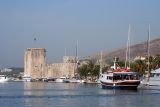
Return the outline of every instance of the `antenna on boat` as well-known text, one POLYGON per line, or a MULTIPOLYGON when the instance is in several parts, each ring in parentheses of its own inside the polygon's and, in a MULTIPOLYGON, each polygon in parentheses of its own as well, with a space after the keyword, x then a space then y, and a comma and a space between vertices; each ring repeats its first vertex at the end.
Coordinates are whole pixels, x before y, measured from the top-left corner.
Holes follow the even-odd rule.
POLYGON ((126 69, 127 67, 127 61, 129 61, 128 64, 129 62, 128 66, 130 69, 130 25, 129 23, 128 34, 128 38, 127 43, 126 54, 125 67, 126 69))
POLYGON ((114 63, 113 68, 114 70, 117 69, 117 63, 119 59, 118 57, 114 57, 114 63))

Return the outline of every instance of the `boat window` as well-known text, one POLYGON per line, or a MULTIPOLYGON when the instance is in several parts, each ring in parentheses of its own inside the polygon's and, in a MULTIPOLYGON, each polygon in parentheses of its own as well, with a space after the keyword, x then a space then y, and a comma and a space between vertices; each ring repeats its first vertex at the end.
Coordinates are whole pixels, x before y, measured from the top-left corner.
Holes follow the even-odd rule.
POLYGON ((108 81, 109 80, 112 80, 113 78, 114 77, 107 76, 108 81))
POLYGON ((119 75, 115 76, 114 76, 113 80, 118 81, 116 80, 121 80, 121 76, 119 75))

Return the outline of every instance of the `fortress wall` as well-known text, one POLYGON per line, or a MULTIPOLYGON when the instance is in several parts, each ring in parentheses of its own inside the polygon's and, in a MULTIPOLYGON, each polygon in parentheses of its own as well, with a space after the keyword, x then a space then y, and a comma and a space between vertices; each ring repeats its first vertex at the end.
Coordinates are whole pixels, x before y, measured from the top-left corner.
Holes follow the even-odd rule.
POLYGON ((29 48, 27 49, 26 49, 25 53, 24 68, 24 74, 27 75, 31 76, 31 78, 40 78, 44 76, 46 71, 46 50, 43 48, 29 48))
POLYGON ((60 77, 61 71, 60 70, 63 65, 64 64, 58 63, 56 64, 48 64, 47 67, 48 74, 47 72, 47 77, 57 77, 55 78, 60 77))
POLYGON ((48 73, 48 77, 56 77, 57 78, 63 76, 68 76, 73 77, 74 75, 75 64, 76 65, 75 63, 54 63, 56 64, 52 64, 48 65, 48 71, 47 69, 48 73))
POLYGON ((74 72, 76 68, 75 57, 69 57, 65 56, 64 58, 64 62, 62 63, 46 64, 46 50, 43 48, 28 48, 27 50, 26 48, 24 59, 24 75, 27 75, 34 79, 35 78, 47 78, 52 77, 50 78, 56 77, 56 78, 64 76, 74 77, 74 72))
POLYGON ((76 68, 77 64, 75 63, 64 63, 63 71, 65 71, 66 69, 65 75, 67 75, 71 77, 74 77, 75 73, 74 75, 76 68))
POLYGON ((31 64, 30 60, 28 59, 31 59, 31 52, 30 52, 26 50, 25 52, 24 61, 24 75, 30 75, 31 73, 32 68, 30 67, 32 67, 31 64))

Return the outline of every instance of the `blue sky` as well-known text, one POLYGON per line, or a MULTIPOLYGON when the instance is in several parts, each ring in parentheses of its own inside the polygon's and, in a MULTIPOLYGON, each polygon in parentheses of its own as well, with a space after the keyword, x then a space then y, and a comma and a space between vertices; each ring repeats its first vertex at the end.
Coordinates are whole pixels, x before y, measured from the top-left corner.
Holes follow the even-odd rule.
POLYGON ((131 24, 131 40, 132 44, 138 43, 147 40, 147 34, 148 24, 152 25, 151 26, 151 39, 160 38, 160 16, 159 12, 160 8, 160 0, 1 0, 0 3, 0 65, 4 67, 23 67, 24 52, 26 48, 38 47, 47 49, 47 63, 61 62, 63 58, 65 47, 67 51, 67 55, 75 55, 76 42, 78 39, 79 45, 79 57, 94 55, 102 50, 108 51, 123 47, 126 45, 128 28, 129 24, 131 24), (34 37, 38 38, 36 42, 34 42, 34 37))

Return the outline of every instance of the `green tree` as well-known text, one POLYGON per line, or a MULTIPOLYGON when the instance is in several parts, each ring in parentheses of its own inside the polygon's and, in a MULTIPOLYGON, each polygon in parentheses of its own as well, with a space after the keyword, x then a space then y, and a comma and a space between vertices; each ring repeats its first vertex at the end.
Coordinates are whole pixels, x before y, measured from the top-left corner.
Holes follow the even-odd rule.
POLYGON ((88 75, 88 65, 85 64, 83 65, 82 66, 78 68, 78 72, 80 76, 80 77, 84 78, 82 77, 86 78, 88 75))
POLYGON ((100 66, 95 64, 94 61, 91 60, 87 63, 89 64, 85 64, 79 67, 78 70, 80 77, 83 77, 81 78, 85 77, 86 78, 87 76, 91 76, 91 77, 100 75, 99 74, 99 72, 100 66))
POLYGON ((149 75, 151 71, 154 67, 154 60, 153 56, 148 56, 150 57, 147 56, 145 61, 146 65, 146 71, 149 71, 149 75), (148 60, 148 58, 149 58, 149 59, 148 60))
POLYGON ((160 68, 160 55, 156 55, 153 60, 153 68, 155 68, 153 69, 160 68))
POLYGON ((131 69, 132 67, 133 71, 138 72, 139 72, 139 73, 141 76, 145 73, 146 65, 144 61, 142 60, 138 60, 134 61, 131 65, 131 69))

